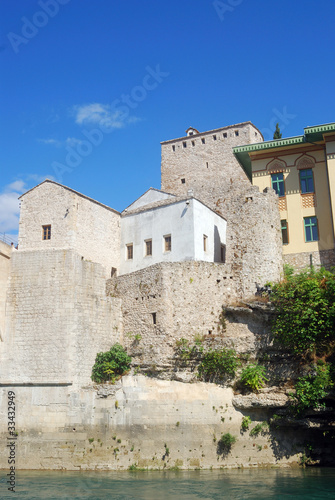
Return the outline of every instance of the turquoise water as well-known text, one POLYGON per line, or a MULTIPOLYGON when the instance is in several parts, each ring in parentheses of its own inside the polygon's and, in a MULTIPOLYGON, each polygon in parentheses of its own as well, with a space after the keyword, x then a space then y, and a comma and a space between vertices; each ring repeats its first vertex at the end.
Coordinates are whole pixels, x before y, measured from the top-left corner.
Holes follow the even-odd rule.
POLYGON ((148 472, 134 471, 130 472, 60 472, 24 471, 16 473, 16 494, 7 490, 7 480, 5 471, 0 471, 0 496, 1 500, 17 498, 22 499, 90 499, 103 500, 107 499, 124 500, 187 500, 200 499, 204 500, 215 499, 326 499, 335 498, 335 469, 275 469, 265 470, 184 471, 148 472))

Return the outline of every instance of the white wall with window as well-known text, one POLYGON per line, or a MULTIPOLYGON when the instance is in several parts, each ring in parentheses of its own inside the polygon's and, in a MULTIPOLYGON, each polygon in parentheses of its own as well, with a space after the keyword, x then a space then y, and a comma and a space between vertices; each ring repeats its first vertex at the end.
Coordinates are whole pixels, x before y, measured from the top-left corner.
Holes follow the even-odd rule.
POLYGON ((154 207, 143 208, 134 212, 123 212, 121 220, 121 249, 119 274, 126 274, 160 262, 175 262, 191 260, 200 260, 210 262, 221 262, 221 245, 226 245, 226 221, 203 204, 194 198, 171 203, 170 199, 166 205, 154 207), (130 244, 133 248, 130 256, 129 249, 130 244), (204 245, 204 236, 206 236, 206 242, 204 245))

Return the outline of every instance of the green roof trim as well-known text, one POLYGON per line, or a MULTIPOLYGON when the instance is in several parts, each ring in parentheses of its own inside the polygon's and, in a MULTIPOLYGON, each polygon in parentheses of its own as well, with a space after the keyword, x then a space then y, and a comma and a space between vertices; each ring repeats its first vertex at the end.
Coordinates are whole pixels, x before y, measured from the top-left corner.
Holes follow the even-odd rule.
POLYGON ((304 143, 306 138, 303 136, 298 136, 284 139, 275 140, 252 144, 233 148, 233 152, 236 157, 244 170, 248 176, 251 181, 252 179, 252 173, 251 160, 249 154, 251 152, 287 146, 304 143))
POLYGON ((304 128, 307 143, 308 142, 315 142, 323 140, 323 134, 331 132, 335 132, 335 123, 329 123, 331 124, 326 124, 317 126, 309 127, 304 128))
POLYGON ((273 140, 249 145, 239 146, 232 149, 235 156, 248 176, 251 181, 252 179, 252 168, 249 153, 264 150, 274 149, 280 147, 291 146, 304 143, 313 143, 323 141, 325 133, 335 132, 335 123, 326 124, 304 128, 304 135, 293 137, 276 140, 273 140))

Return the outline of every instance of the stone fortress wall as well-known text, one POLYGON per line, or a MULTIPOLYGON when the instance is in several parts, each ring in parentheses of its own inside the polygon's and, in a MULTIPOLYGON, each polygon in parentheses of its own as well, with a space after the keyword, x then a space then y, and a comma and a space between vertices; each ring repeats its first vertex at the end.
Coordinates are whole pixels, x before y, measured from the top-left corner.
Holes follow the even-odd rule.
POLYGON ((12 249, 10 245, 8 245, 2 241, 0 241, 0 344, 3 340, 5 327, 5 317, 6 301, 7 285, 10 272, 12 249))
POLYGON ((229 265, 203 262, 181 262, 179 263, 161 263, 136 272, 110 279, 107 283, 107 293, 111 296, 122 298, 123 336, 124 345, 137 353, 142 364, 149 364, 154 362, 158 365, 163 366, 168 363, 173 354, 177 339, 184 338, 193 341, 195 336, 214 335, 220 333, 219 318, 223 305, 238 299, 237 287, 229 265), (140 343, 136 341, 137 336, 141 337, 140 343))
POLYGON ((1 383, 12 384, 22 383, 69 384, 80 385, 89 383, 96 352, 108 350, 113 343, 121 340, 120 335, 122 322, 120 312, 120 299, 106 297, 105 288, 105 275, 103 266, 85 260, 73 250, 54 250, 16 251, 12 257, 12 268, 7 292, 6 329, 3 340, 0 344, 1 353, 0 376, 1 383))

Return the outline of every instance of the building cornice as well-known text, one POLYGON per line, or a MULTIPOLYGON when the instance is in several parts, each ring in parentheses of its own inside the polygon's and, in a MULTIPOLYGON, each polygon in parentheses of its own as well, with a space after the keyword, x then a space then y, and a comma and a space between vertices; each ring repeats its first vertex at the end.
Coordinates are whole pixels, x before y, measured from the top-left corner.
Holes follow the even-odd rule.
POLYGON ((265 154, 268 150, 270 155, 275 149, 279 153, 281 149, 288 149, 293 153, 292 149, 303 145, 307 146, 310 144, 317 146, 323 147, 325 139, 325 134, 333 134, 335 131, 335 123, 326 124, 304 128, 304 135, 275 140, 267 141, 266 142, 239 146, 233 148, 233 152, 245 172, 251 181, 252 179, 252 173, 251 158, 262 150, 265 154))

